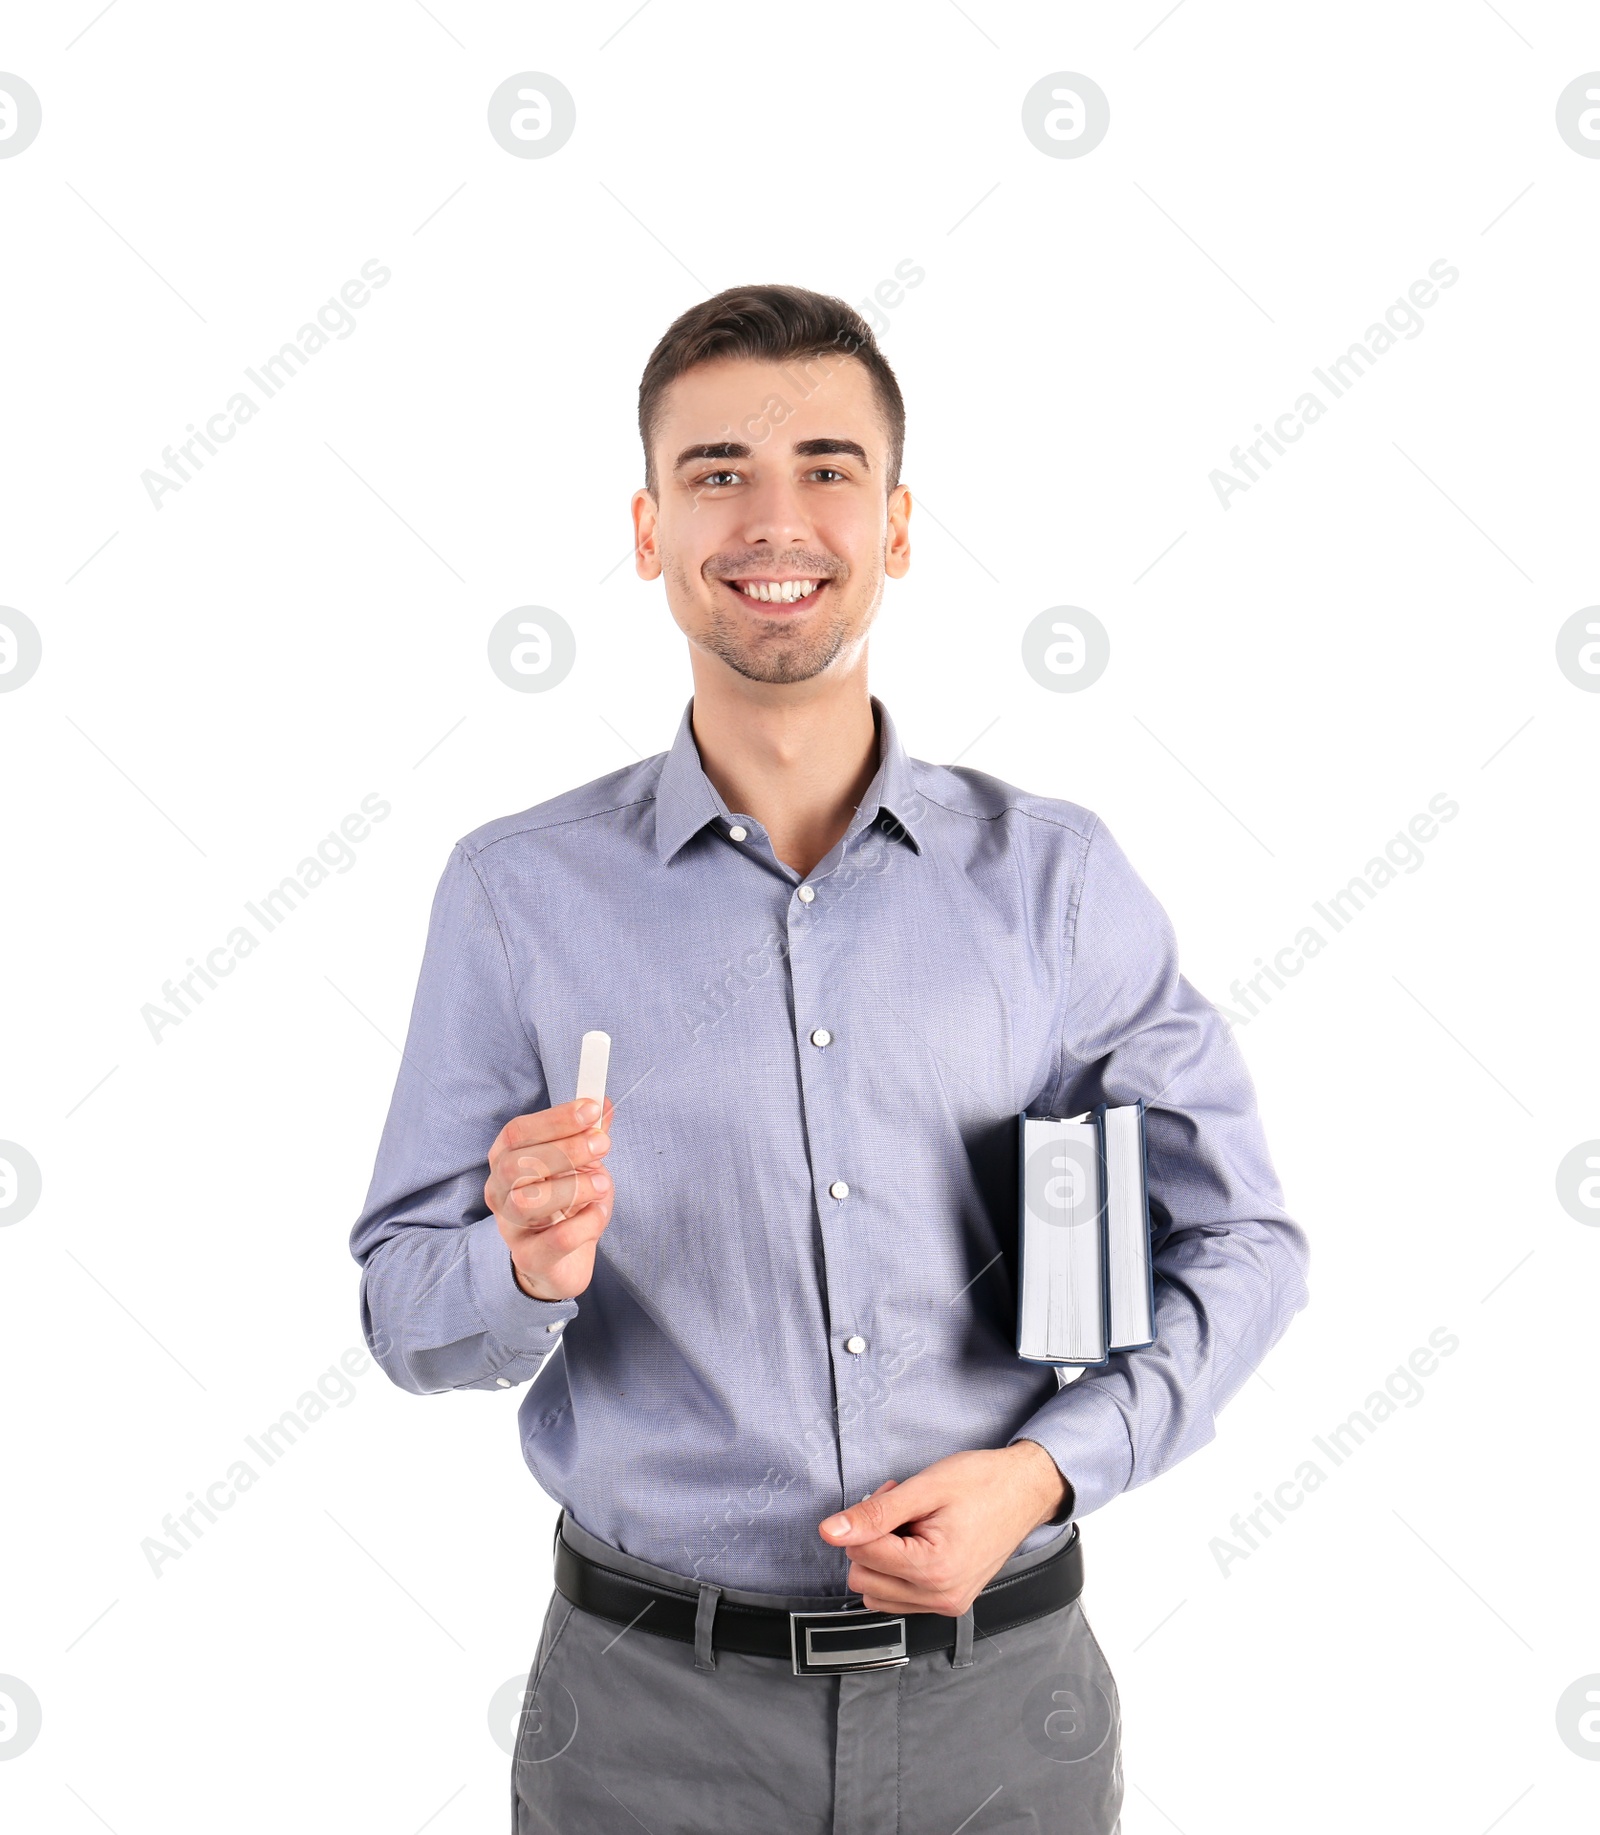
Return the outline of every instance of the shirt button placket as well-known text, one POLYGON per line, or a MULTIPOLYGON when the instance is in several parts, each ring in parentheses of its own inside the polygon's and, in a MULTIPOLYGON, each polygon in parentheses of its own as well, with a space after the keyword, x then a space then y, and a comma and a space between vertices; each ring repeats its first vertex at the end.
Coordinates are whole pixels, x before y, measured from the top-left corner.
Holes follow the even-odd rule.
MULTIPOLYGON (((852 1187, 836 1173, 849 1150, 850 1134, 846 1117, 840 1111, 844 1062, 833 1063, 836 1035, 827 1025, 806 1026, 799 1016, 818 1012, 833 997, 832 950, 846 946, 816 915, 821 908, 816 888, 804 882, 791 889, 788 911, 790 989, 798 1043, 809 1043, 813 1050, 802 1053, 800 1089, 820 1217, 828 1224, 842 1213, 852 1187)), ((822 1265, 827 1311, 835 1320, 859 1316, 864 1292, 864 1272, 857 1263, 861 1248, 843 1226, 825 1228, 822 1243, 822 1265)), ((845 1495, 858 1496, 877 1482, 872 1427, 859 1410, 841 1410, 835 1417, 845 1495)), ((843 1381, 839 1400, 853 1393, 869 1340, 857 1331, 831 1341, 843 1381)))

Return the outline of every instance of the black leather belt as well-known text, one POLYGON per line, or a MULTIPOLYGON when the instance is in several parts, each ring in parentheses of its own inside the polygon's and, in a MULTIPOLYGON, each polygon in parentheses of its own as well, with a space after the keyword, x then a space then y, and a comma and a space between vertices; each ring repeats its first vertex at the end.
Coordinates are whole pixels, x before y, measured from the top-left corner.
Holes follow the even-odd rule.
MULTIPOLYGON (((712 1649, 790 1660, 795 1674, 825 1675, 896 1666, 915 1656, 954 1648, 958 1619, 929 1611, 894 1614, 860 1607, 799 1612, 740 1604, 718 1597, 712 1624, 712 1649)), ((693 1645, 700 1594, 657 1586, 579 1553, 562 1538, 558 1524, 554 1553, 554 1577, 557 1590, 580 1609, 605 1619, 693 1645)), ((1033 1567, 990 1582, 973 1601, 974 1634, 994 1635, 1062 1608, 1079 1596, 1083 1583, 1081 1532, 1075 1522, 1063 1549, 1033 1567)))

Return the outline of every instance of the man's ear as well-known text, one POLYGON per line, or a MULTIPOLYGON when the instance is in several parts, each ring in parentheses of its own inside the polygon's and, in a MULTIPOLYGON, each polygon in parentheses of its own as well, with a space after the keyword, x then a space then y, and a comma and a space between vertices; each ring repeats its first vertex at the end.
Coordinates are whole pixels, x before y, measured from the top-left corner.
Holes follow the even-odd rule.
POLYGON ((909 522, 912 506, 912 499, 908 488, 902 485, 891 491, 888 507, 888 527, 885 540, 884 571, 888 577, 897 579, 905 576, 909 569, 911 557, 909 522))
POLYGON ((661 576, 662 568, 657 539, 658 527, 658 508, 654 497, 645 487, 635 492, 631 502, 631 508, 635 533, 635 564, 639 578, 652 580, 661 576))

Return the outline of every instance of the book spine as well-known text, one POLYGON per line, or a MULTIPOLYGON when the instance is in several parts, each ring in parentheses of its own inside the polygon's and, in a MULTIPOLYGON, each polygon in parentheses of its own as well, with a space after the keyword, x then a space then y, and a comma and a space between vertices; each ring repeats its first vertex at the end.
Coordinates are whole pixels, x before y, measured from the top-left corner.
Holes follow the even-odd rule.
POLYGON ((1098 1161, 1099 1213, 1096 1223, 1099 1246, 1099 1275, 1101 1332, 1099 1341, 1104 1350, 1105 1360, 1111 1355, 1110 1268, 1110 1250, 1108 1230, 1109 1192, 1108 1158, 1106 1148, 1106 1102, 1100 1102, 1093 1111, 1095 1149, 1098 1161))
POLYGON ((1146 1104, 1141 1096, 1137 1101, 1137 1127, 1139 1154, 1139 1199, 1142 1216, 1141 1245, 1147 1280, 1152 1337, 1154 1343, 1156 1309, 1155 1305, 1152 1229, 1149 1207, 1149 1193, 1146 1136, 1146 1104))
MULTIPOLYGON (((1144 1275, 1145 1296, 1150 1326, 1150 1336, 1121 1342, 1113 1341, 1110 1299, 1111 1215, 1109 1180, 1107 1185, 1104 1238, 1108 1265, 1107 1284, 1107 1344, 1110 1351, 1131 1351, 1146 1348, 1155 1342, 1155 1292, 1148 1191, 1145 1120, 1146 1106, 1141 1096, 1134 1103, 1117 1108, 1115 1113, 1133 1115, 1137 1157, 1137 1217, 1124 1217, 1119 1210, 1119 1228, 1131 1239, 1123 1243, 1124 1253, 1136 1253, 1144 1275)), ((1096 1112, 1102 1124, 1112 1105, 1102 1105, 1096 1112)), ((1130 1322, 1122 1321, 1125 1329, 1130 1322)))
POLYGON ((1017 1246, 1016 1313, 1016 1348, 1018 1356, 1022 1357, 1025 1268, 1025 1241, 1027 1233, 1026 1200, 1026 1156, 1027 1116, 1025 1112, 1017 1116, 1016 1133, 1017 1202, 1015 1206, 1017 1246))

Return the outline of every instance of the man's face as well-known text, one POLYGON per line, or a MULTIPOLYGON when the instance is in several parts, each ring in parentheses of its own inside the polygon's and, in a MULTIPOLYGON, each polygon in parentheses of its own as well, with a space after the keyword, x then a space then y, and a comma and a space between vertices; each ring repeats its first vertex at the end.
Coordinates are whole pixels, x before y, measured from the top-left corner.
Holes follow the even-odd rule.
POLYGON ((884 578, 903 576, 909 565, 909 491, 886 492, 887 437, 866 368, 855 358, 831 353, 802 364, 727 358, 695 367, 671 384, 655 437, 656 499, 641 489, 633 498, 639 576, 664 576, 671 614, 693 645, 748 680, 780 684, 805 681, 857 658, 882 597, 884 578))

